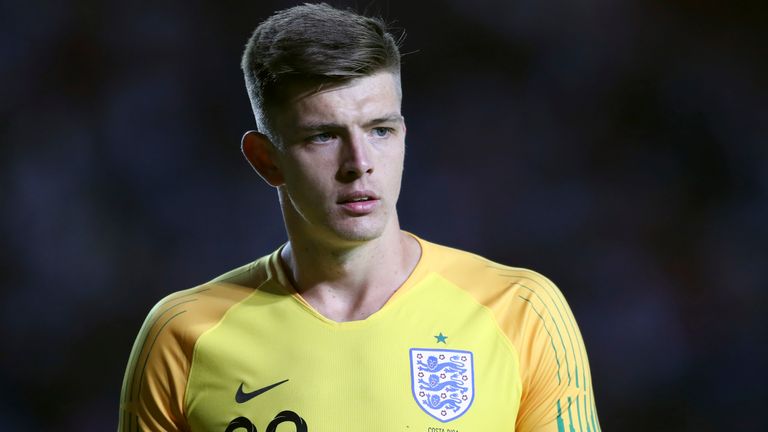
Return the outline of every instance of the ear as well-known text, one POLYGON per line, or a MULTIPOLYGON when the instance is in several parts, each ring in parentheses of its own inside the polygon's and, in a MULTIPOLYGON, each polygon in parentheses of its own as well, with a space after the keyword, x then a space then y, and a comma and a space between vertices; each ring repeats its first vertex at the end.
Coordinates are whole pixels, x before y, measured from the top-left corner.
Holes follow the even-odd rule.
POLYGON ((266 135, 252 130, 244 134, 241 141, 241 149, 245 157, 258 174, 270 185, 274 187, 280 186, 284 183, 284 179, 275 161, 275 148, 273 144, 266 135))

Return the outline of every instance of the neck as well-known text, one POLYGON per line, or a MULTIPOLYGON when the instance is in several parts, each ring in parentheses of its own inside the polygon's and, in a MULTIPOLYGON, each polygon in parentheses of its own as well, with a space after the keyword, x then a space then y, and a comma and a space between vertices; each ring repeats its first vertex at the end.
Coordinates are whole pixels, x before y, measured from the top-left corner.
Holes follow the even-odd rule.
POLYGON ((340 245, 314 240, 309 237, 289 234, 289 242, 282 252, 281 259, 294 286, 304 299, 324 316, 335 321, 348 321, 364 319, 380 309, 409 276, 419 259, 420 249, 417 240, 402 232, 396 222, 380 236, 372 240, 340 245))

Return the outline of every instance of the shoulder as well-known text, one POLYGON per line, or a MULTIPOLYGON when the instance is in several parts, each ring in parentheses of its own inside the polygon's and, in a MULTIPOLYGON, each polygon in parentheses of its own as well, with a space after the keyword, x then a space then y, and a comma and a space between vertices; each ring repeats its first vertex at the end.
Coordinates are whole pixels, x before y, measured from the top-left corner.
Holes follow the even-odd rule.
POLYGON ((242 301, 260 287, 268 278, 265 261, 267 256, 256 261, 231 270, 205 283, 192 288, 175 292, 161 299, 149 312, 145 325, 152 332, 159 332, 170 331, 182 345, 193 343, 200 334, 215 324, 226 312, 229 308, 242 301))
POLYGON ((474 294, 487 296, 488 295, 517 294, 526 297, 532 293, 552 292, 561 295, 560 291, 551 280, 540 273, 530 269, 502 264, 470 252, 425 241, 420 239, 427 262, 431 270, 463 289, 474 294))
POLYGON ((562 327, 563 322, 573 323, 573 319, 571 311, 561 291, 549 278, 534 270, 506 265, 495 262, 476 254, 423 241, 425 257, 431 270, 463 291, 491 313, 499 327, 517 348, 531 335, 562 327))
POLYGON ((231 307, 246 298, 262 284, 267 273, 262 270, 264 263, 262 259, 226 273, 205 284, 168 295, 157 303, 148 314, 133 346, 124 378, 121 399, 120 425, 135 424, 146 430, 186 430, 183 401, 194 348, 199 336, 215 325, 231 307))

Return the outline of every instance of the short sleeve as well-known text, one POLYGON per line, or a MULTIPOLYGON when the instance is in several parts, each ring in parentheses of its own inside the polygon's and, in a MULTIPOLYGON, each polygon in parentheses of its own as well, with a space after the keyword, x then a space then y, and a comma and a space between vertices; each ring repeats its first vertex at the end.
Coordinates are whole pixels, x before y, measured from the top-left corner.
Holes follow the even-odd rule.
POLYGON ((226 282, 247 276, 249 265, 226 274, 207 284, 172 294, 159 302, 149 313, 134 344, 125 374, 121 396, 118 432, 151 431, 190 431, 189 420, 186 409, 188 379, 192 365, 195 346, 201 335, 214 326, 231 307, 249 296, 254 290, 248 285, 226 282))
POLYGON ((515 430, 522 432, 599 432, 600 428, 595 407, 589 364, 582 336, 571 310, 559 289, 547 279, 536 274, 519 280, 517 295, 517 307, 521 308, 522 324, 517 344, 519 350, 523 391, 515 430))
POLYGON ((183 411, 183 402, 192 349, 185 341, 183 328, 179 324, 182 318, 187 312, 187 306, 193 297, 177 294, 162 300, 149 313, 135 341, 124 377, 121 399, 118 432, 151 431, 188 431, 183 411))

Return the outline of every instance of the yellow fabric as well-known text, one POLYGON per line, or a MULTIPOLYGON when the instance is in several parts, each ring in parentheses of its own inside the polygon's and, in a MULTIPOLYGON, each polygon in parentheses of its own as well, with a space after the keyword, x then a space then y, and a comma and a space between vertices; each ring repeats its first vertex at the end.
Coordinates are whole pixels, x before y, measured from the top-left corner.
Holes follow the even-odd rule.
POLYGON ((279 251, 194 289, 168 296, 151 311, 134 347, 124 381, 119 430, 208 431, 431 431, 599 431, 587 358, 577 325, 559 290, 547 279, 533 271, 503 266, 465 252, 440 246, 419 239, 423 255, 411 276, 382 309, 364 320, 340 323, 322 317, 292 289, 279 263, 279 251))

